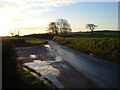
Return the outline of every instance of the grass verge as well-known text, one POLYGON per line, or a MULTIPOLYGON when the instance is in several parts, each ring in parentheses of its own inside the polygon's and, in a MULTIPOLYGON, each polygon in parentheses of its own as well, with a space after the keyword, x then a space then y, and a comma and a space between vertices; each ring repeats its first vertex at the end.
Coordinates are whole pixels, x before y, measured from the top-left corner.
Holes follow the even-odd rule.
POLYGON ((99 57, 103 59, 111 61, 116 63, 120 63, 120 61, 119 57, 120 53, 119 54, 120 50, 120 46, 119 48, 120 44, 119 46, 120 42, 120 39, 118 38, 67 38, 55 36, 53 40, 59 43, 69 47, 77 50, 81 52, 83 52, 87 54, 91 54, 91 52, 94 56, 99 57))
POLYGON ((48 83, 45 83, 45 80, 40 77, 38 77, 36 76, 31 73, 32 71, 28 69, 26 70, 25 71, 24 66, 20 65, 18 67, 18 72, 23 83, 24 83, 23 86, 25 88, 38 88, 51 90, 55 90, 58 88, 54 87, 55 86, 48 83))
POLYGON ((36 38, 26 37, 5 37, 1 39, 6 40, 12 42, 14 44, 15 44, 16 47, 21 47, 30 46, 34 46, 42 44, 46 44, 48 42, 45 40, 36 38))

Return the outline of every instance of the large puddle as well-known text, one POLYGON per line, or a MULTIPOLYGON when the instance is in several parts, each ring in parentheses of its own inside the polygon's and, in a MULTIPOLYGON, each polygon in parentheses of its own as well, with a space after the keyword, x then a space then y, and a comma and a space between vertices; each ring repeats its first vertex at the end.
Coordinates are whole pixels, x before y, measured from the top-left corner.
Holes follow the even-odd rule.
MULTIPOLYGON (((45 77, 52 81, 54 85, 55 85, 59 88, 63 88, 63 87, 59 81, 58 82, 57 78, 60 73, 59 70, 55 68, 51 65, 50 64, 54 62, 58 62, 62 61, 62 58, 60 56, 56 56, 52 59, 54 60, 49 61, 37 60, 33 60, 35 61, 28 63, 26 63, 24 64, 32 68, 38 72, 40 72, 43 78, 44 77, 45 77)), ((51 49, 49 45, 45 45, 45 47, 51 51, 51 49)), ((36 57, 36 55, 30 55, 31 58, 35 59, 36 57)))
POLYGON ((40 72, 42 76, 42 77, 46 77, 52 81, 54 85, 55 85, 59 88, 63 88, 63 87, 59 81, 58 82, 57 77, 59 74, 59 70, 55 68, 50 65, 49 66, 50 62, 38 60, 34 60, 34 62, 26 63, 24 64, 32 68, 38 72, 40 72))
MULTIPOLYGON (((34 60, 33 62, 25 63, 24 64, 32 68, 38 72, 40 72, 43 78, 44 77, 45 77, 52 81, 54 85, 55 85, 59 88, 63 88, 63 87, 59 81, 58 82, 57 78, 60 73, 60 71, 56 68, 55 68, 51 65, 50 64, 55 62, 59 62, 63 60, 62 59, 60 56, 56 56, 52 59, 54 60, 47 61, 39 60, 34 60)), ((32 58, 35 59, 36 57, 37 56, 33 54, 29 56, 32 58)), ((49 45, 45 45, 45 47, 51 51, 51 49, 49 45)))

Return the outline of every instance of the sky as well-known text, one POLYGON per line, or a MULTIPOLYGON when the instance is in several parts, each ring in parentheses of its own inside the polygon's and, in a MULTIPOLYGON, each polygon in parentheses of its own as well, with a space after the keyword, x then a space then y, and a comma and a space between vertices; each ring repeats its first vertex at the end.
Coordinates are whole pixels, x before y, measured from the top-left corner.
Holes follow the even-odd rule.
POLYGON ((34 33, 46 33, 46 31, 50 22, 55 21, 58 19, 63 18, 61 19, 66 19, 70 24, 73 32, 80 31, 87 31, 90 29, 86 29, 86 24, 93 23, 91 24, 95 24, 99 27, 96 28, 96 30, 117 30, 118 28, 118 0, 84 0, 84 3, 83 0, 0 0, 0 36, 3 36, 10 35, 10 32, 14 31, 16 28, 16 30, 20 30, 20 34, 22 35, 34 33))

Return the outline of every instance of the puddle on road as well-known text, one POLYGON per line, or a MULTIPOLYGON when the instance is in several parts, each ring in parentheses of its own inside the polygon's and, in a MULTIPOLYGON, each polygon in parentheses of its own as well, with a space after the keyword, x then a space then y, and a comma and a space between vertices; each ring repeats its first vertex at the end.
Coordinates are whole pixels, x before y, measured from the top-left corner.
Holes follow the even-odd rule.
POLYGON ((63 87, 60 82, 56 79, 59 74, 59 70, 55 68, 48 64, 50 63, 46 61, 34 60, 34 62, 26 63, 24 64, 27 65, 32 68, 36 70, 36 71, 41 73, 42 77, 46 77, 52 81, 54 85, 55 85, 59 88, 63 88, 63 87))
MULTIPOLYGON (((57 55, 55 58, 55 61, 58 62, 62 61, 62 58, 61 57, 57 55)), ((45 47, 46 47, 51 51, 52 51, 50 45, 45 45, 45 47)), ((57 51, 56 49, 55 51, 57 51)))
POLYGON ((31 58, 36 58, 36 55, 30 55, 31 58))
POLYGON ((23 57, 19 57, 16 59, 26 59, 23 57))
MULTIPOLYGON (((43 61, 39 60, 35 60, 32 62, 26 63, 24 64, 32 68, 38 72, 40 72, 43 78, 44 77, 45 77, 51 80, 55 86, 56 85, 58 88, 64 88, 64 85, 63 87, 57 78, 60 73, 60 71, 56 68, 55 68, 50 64, 56 62, 61 62, 62 60, 62 58, 61 57, 57 55, 58 56, 54 55, 56 56, 52 59, 54 60, 45 61, 41 60, 43 61)), ((45 45, 45 47, 49 49, 49 50, 52 51, 51 47, 49 45, 45 45)), ((33 54, 29 56, 31 57, 29 58, 31 58, 35 59, 36 57, 37 56, 33 54)), ((50 53, 51 54, 53 53, 50 52, 50 53)))
POLYGON ((63 60, 62 59, 60 56, 56 56, 55 59, 55 61, 59 62, 63 60))
POLYGON ((50 46, 49 45, 45 45, 45 47, 50 48, 50 46))
POLYGON ((51 52, 51 49, 50 45, 45 45, 45 47, 49 49, 51 52))

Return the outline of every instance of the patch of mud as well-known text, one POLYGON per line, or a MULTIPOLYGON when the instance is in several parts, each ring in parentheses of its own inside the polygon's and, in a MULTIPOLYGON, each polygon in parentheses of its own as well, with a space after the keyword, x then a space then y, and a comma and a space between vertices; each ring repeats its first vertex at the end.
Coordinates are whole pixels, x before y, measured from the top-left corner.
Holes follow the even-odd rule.
POLYGON ((22 47, 16 48, 18 58, 17 59, 18 63, 25 63, 33 61, 36 59, 37 60, 42 60, 46 61, 50 60, 48 61, 54 60, 55 56, 52 54, 50 52, 44 45, 40 45, 38 46, 34 46, 26 47, 22 47))

